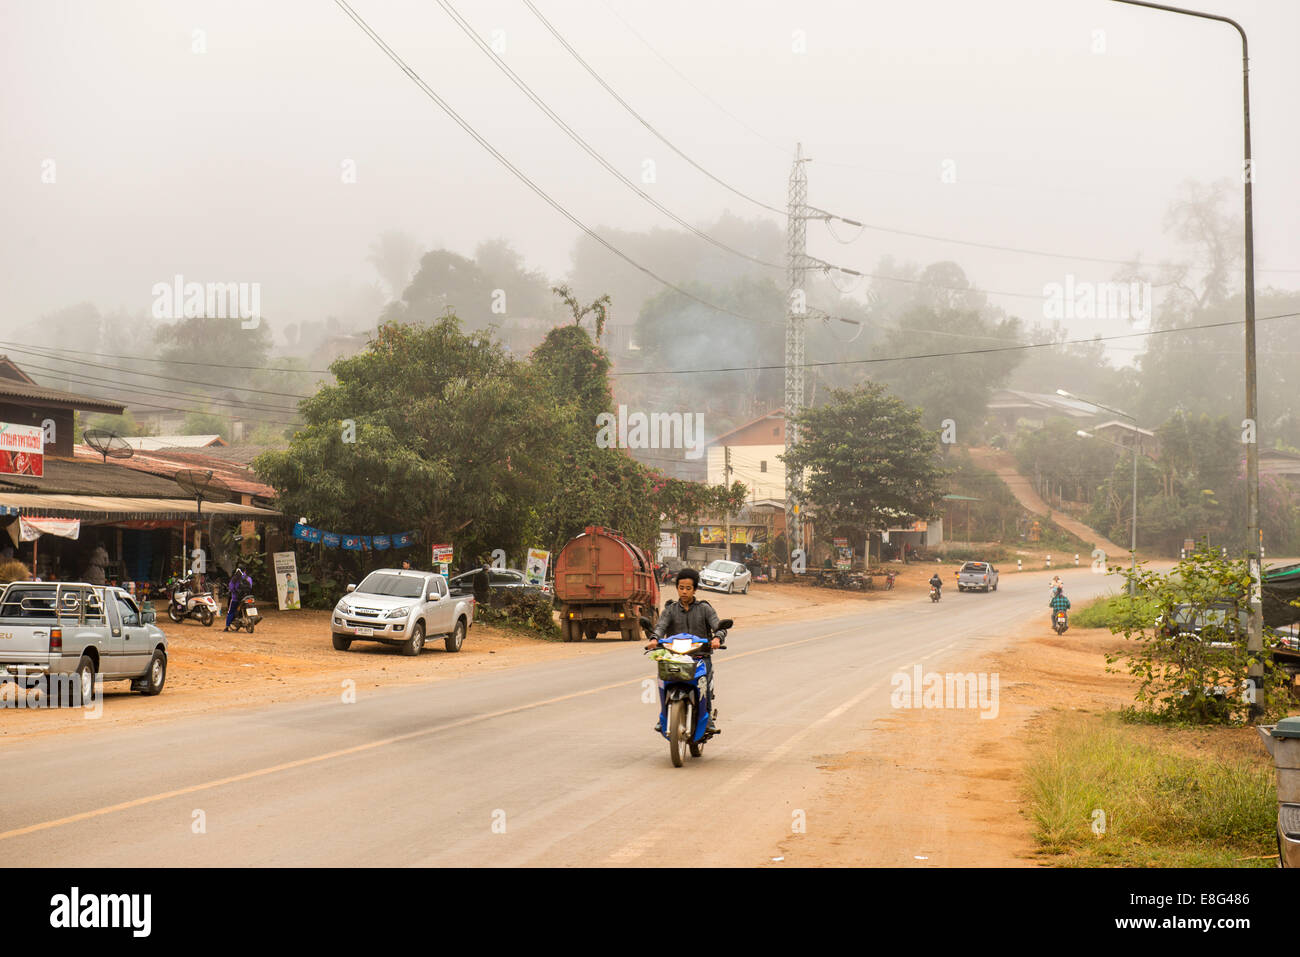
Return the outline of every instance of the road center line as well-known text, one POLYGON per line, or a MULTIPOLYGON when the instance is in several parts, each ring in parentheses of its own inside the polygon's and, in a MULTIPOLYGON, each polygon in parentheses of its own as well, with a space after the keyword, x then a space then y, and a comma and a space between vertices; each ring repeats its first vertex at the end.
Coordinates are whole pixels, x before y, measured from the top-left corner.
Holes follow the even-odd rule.
MULTIPOLYGON (((170 799, 324 762, 514 714, 617 688, 641 684, 643 678, 635 678, 461 719, 435 726, 226 777, 137 798, 112 805, 0 832, 0 841, 43 831, 170 799)), ((728 656, 730 660, 792 647, 861 630, 861 624, 849 628, 728 656)))

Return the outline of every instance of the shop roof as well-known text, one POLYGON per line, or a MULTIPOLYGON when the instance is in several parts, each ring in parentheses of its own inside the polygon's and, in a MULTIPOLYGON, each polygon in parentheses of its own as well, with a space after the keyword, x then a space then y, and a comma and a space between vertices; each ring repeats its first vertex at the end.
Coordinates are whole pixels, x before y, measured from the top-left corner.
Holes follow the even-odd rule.
MULTIPOLYGON (((0 507, 17 510, 22 515, 77 518, 90 521, 165 520, 193 519, 196 515, 196 505, 193 499, 16 493, 0 490, 0 507)), ((231 503, 203 503, 203 514, 223 517, 276 520, 284 516, 274 510, 231 503)))
MULTIPOLYGON (((145 475, 155 476, 170 486, 170 494, 175 494, 176 487, 173 478, 178 471, 192 469, 212 470, 214 477, 226 482, 234 492, 268 500, 276 497, 275 490, 257 478, 254 472, 242 465, 210 454, 215 451, 225 451, 217 448, 191 449, 138 450, 129 458, 110 460, 110 465, 145 475)), ((102 462, 102 456, 86 445, 73 447, 77 462, 102 462)))
POLYGON ((118 415, 124 413, 125 407, 122 403, 82 395, 59 389, 44 387, 37 384, 5 356, 0 356, 0 397, 18 405, 81 410, 118 415))
POLYGON ((0 492, 20 496, 28 493, 43 494, 96 495, 143 497, 182 497, 179 486, 172 480, 119 466, 114 459, 104 464, 96 452, 93 460, 52 458, 47 456, 44 461, 44 477, 0 474, 0 492))

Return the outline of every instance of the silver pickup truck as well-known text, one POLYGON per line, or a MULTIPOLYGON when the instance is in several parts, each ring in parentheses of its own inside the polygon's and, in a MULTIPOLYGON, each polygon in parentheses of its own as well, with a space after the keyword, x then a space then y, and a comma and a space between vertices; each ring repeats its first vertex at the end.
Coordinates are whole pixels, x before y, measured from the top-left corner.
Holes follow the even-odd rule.
POLYGON ((345 596, 337 603, 332 616, 332 639, 334 649, 347 651, 355 639, 401 646, 404 655, 420 655, 428 635, 443 635, 446 652, 459 652, 469 628, 474 622, 475 600, 468 596, 451 596, 446 579, 440 575, 416 570, 382 569, 370 573, 359 585, 349 585, 345 596))
POLYGON ((122 589, 91 584, 21 581, 7 584, 0 595, 0 677, 49 687, 49 676, 76 675, 84 701, 89 699, 95 675, 107 680, 130 680, 133 690, 152 696, 162 692, 167 669, 167 642, 164 633, 156 627, 153 608, 141 609, 134 597, 122 589))

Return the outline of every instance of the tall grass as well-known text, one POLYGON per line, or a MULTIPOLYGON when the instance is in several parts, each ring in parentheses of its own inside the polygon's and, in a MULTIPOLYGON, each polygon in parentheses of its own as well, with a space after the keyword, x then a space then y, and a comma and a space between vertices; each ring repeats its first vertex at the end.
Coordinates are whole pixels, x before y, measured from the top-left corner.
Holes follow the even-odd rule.
POLYGON ((1273 862, 1242 860, 1275 852, 1276 802, 1274 768, 1263 756, 1258 762, 1184 756, 1172 745, 1178 731, 1147 732, 1117 725, 1113 717, 1075 716, 1060 719, 1027 768, 1035 837, 1044 853, 1059 856, 1057 863, 1079 866, 1138 866, 1153 863, 1175 866, 1262 866, 1273 862), (1094 834, 1093 826, 1103 820, 1096 812, 1104 813, 1104 833, 1094 834))

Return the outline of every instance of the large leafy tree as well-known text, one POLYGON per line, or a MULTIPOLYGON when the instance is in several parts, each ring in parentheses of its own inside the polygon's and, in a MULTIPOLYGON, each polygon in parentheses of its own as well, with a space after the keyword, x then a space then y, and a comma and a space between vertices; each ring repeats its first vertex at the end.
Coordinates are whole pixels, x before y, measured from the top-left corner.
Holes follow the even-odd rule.
POLYGON ((853 390, 833 390, 826 405, 805 410, 798 418, 801 439, 792 452, 782 457, 788 468, 806 470, 806 498, 821 526, 864 533, 884 527, 904 517, 927 519, 937 515, 944 490, 945 471, 939 465, 937 436, 922 425, 920 410, 907 406, 878 383, 865 383, 853 390))
POLYGON ((331 365, 337 380, 300 405, 308 426, 295 436, 288 451, 266 453, 254 465, 279 492, 281 505, 289 515, 306 517, 311 524, 340 532, 383 533, 418 527, 426 541, 453 542, 459 554, 479 555, 498 547, 515 554, 526 545, 527 506, 548 483, 549 446, 555 425, 548 402, 538 401, 538 385, 528 368, 506 356, 499 346, 483 335, 463 335, 454 316, 428 326, 382 325, 366 351, 331 365))

